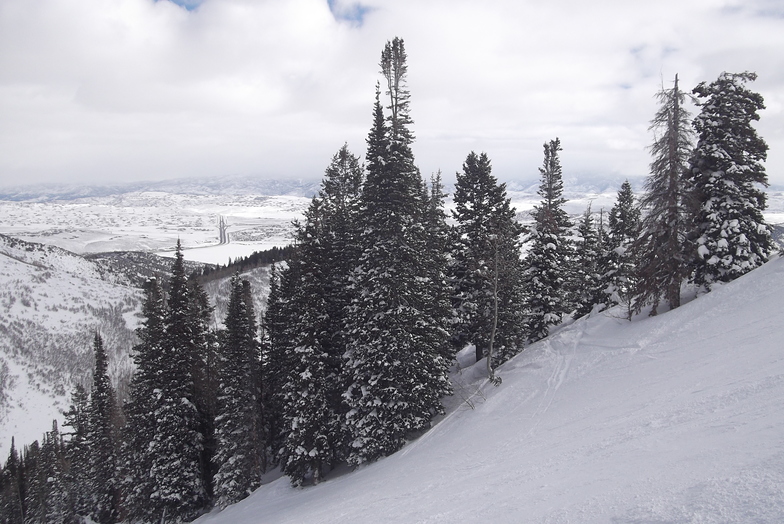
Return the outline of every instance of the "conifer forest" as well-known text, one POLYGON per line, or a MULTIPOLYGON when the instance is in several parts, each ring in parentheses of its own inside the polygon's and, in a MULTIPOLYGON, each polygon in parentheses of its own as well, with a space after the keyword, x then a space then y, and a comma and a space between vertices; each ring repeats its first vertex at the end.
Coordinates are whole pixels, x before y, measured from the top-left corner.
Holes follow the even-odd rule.
POLYGON ((469 346, 487 371, 487 383, 503 388, 503 364, 564 322, 620 305, 626 319, 678 309, 685 284, 695 286, 705 293, 764 264, 777 249, 761 212, 766 208, 766 143, 752 127, 765 103, 751 88, 754 72, 724 73, 689 90, 675 78, 655 94, 659 110, 651 117, 650 170, 642 193, 636 196, 629 181, 619 187, 614 207, 600 214, 588 207, 577 221, 566 213, 561 152, 570 145, 544 136, 537 204, 530 227, 521 225, 486 152, 468 151, 456 177, 450 212, 441 172, 423 175, 417 166, 406 48, 402 39, 394 38, 381 50, 379 77, 369 109, 365 152, 351 152, 346 144, 335 153, 285 255, 286 260, 273 263, 266 310, 256 311, 251 284, 235 273, 222 326, 211 323, 213 309, 197 275, 188 275, 180 244, 167 275, 145 281, 141 323, 132 355, 135 368, 126 399, 113 390, 107 371, 107 352, 101 332, 92 333, 95 364, 91 388, 76 387, 62 420, 36 442, 13 442, 0 472, 0 524, 95 522, 99 524, 185 522, 242 500, 262 484, 263 475, 278 469, 295 486, 313 486, 338 466, 355 468, 395 453, 411 439, 423 434, 444 410, 442 399, 454 393, 450 374, 457 352, 469 346), (694 116, 686 109, 688 101, 699 110, 694 116))

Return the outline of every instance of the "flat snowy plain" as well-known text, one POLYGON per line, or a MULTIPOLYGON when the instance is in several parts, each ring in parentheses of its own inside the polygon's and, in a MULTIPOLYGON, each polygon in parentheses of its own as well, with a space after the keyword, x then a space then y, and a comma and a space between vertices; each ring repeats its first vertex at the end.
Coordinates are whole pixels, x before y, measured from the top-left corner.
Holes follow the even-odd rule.
MULTIPOLYGON (((640 316, 628 323, 613 310, 578 320, 530 347, 498 370, 504 382, 497 388, 485 383, 483 363, 466 367, 455 377, 460 386, 455 396, 447 399, 448 412, 433 428, 396 454, 353 472, 335 472, 321 485, 293 489, 286 478, 275 479, 238 504, 200 518, 200 524, 371 523, 771 523, 784 521, 784 259, 776 259, 759 269, 671 311, 654 317, 640 316)), ((470 352, 459 356, 465 366, 470 362, 470 352)))

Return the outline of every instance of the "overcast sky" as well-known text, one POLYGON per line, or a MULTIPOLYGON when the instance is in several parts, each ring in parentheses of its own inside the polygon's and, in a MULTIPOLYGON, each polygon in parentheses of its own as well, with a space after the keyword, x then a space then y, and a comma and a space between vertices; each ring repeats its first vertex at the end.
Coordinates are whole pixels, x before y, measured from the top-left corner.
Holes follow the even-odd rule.
POLYGON ((488 152, 499 180, 537 179, 544 141, 560 136, 564 176, 603 175, 644 176, 650 163, 648 123, 657 108, 654 93, 678 74, 686 90, 723 72, 755 71, 760 77, 749 87, 763 95, 767 106, 756 129, 770 146, 767 168, 771 182, 784 185, 784 0, 535 0, 364 0, 360 3, 337 0, 0 0, 0 185, 72 182, 118 183, 190 176, 252 175, 267 178, 318 178, 344 141, 355 154, 363 155, 370 123, 380 54, 385 42, 399 35, 407 46, 416 161, 425 175, 440 169, 451 177, 471 150, 488 152))

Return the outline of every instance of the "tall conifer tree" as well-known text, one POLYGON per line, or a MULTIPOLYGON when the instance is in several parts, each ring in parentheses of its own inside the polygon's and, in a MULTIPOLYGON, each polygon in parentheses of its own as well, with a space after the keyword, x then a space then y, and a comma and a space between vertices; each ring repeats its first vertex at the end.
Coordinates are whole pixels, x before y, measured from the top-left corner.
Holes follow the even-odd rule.
POLYGON ((523 323, 522 268, 520 257, 522 226, 515 221, 515 213, 506 194, 506 184, 499 184, 491 172, 490 160, 485 153, 478 155, 472 151, 464 161, 462 173, 458 171, 455 189, 453 217, 456 221, 452 268, 454 288, 454 305, 459 316, 452 340, 460 347, 470 342, 475 345, 477 362, 487 354, 494 324, 497 328, 493 343, 504 361, 522 349, 524 338, 523 323))
POLYGON ((579 239, 575 247, 574 282, 575 282, 574 296, 576 308, 576 317, 581 317, 591 312, 596 305, 604 304, 604 282, 600 273, 601 269, 602 247, 599 232, 595 226, 590 204, 584 213, 577 230, 579 239))
POLYGON ((698 97, 701 110, 693 122, 699 140, 690 162, 690 182, 694 185, 696 207, 695 218, 696 255, 694 261, 694 281, 709 288, 712 283, 730 281, 758 267, 767 261, 773 249, 771 234, 762 214, 766 206, 766 196, 760 186, 768 187, 767 177, 763 163, 766 159, 768 146, 751 125, 753 121, 759 120, 758 111, 765 108, 762 96, 747 89, 745 84, 756 79, 756 74, 747 72, 734 74, 724 72, 711 84, 701 83, 692 91, 698 97))
POLYGON ((134 348, 132 354, 136 369, 131 381, 129 399, 125 407, 126 424, 123 430, 121 481, 128 516, 131 520, 141 522, 153 522, 161 517, 154 512, 154 506, 150 504, 150 499, 155 487, 154 479, 150 476, 153 460, 150 445, 156 433, 157 422, 154 410, 161 380, 165 373, 163 357, 164 338, 166 333, 164 321, 165 306, 164 298, 157 279, 153 278, 144 283, 144 299, 142 307, 143 325, 136 331, 140 342, 134 348))
POLYGON ((149 448, 152 458, 150 475, 154 485, 150 502, 158 518, 180 521, 194 518, 206 506, 207 498, 202 461, 203 436, 200 432, 199 414, 194 402, 193 361, 190 299, 181 246, 178 240, 169 288, 169 296, 164 320, 165 332, 161 355, 165 370, 161 375, 158 389, 154 393, 153 411, 156 419, 156 430, 149 448))
POLYGON ((5 524, 23 524, 24 520, 22 486, 22 466, 20 458, 15 446, 14 438, 12 437, 9 454, 4 466, 0 472, 0 513, 5 524))
POLYGON ((86 516, 89 512, 90 506, 88 496, 90 492, 87 482, 89 469, 89 451, 87 447, 87 437, 89 410, 89 397, 87 391, 78 383, 71 395, 71 402, 68 410, 64 414, 63 428, 70 428, 69 432, 64 432, 64 436, 68 437, 65 446, 64 454, 69 465, 67 469, 66 482, 70 498, 69 506, 76 515, 86 516))
POLYGON ((608 237, 609 249, 607 258, 605 279, 607 283, 606 293, 609 299, 609 305, 622 305, 624 309, 624 316, 630 320, 634 309, 634 298, 637 293, 637 254, 634 248, 634 242, 638 238, 640 230, 640 210, 635 201, 634 194, 630 183, 626 179, 618 192, 616 202, 609 214, 609 233, 608 237))
POLYGON ((116 426, 117 408, 113 389, 108 376, 108 360, 101 336, 96 332, 94 339, 95 366, 89 406, 88 429, 86 438, 89 455, 89 467, 87 487, 91 497, 90 514, 93 520, 101 524, 115 522, 119 516, 119 492, 116 467, 116 426))
POLYGON ((231 291, 225 323, 226 329, 220 336, 221 354, 221 365, 216 426, 217 452, 214 459, 218 467, 215 477, 215 493, 217 506, 224 507, 239 501, 260 485, 264 452, 263 431, 261 415, 260 358, 256 319, 248 283, 235 274, 231 281, 231 291))
POLYGON ((327 468, 331 467, 343 455, 345 410, 342 400, 343 387, 342 358, 346 348, 346 312, 351 300, 348 278, 358 259, 358 213, 362 174, 358 159, 352 155, 345 144, 333 158, 326 171, 321 190, 308 209, 305 224, 298 225, 294 254, 289 262, 287 295, 288 311, 297 314, 289 322, 288 351, 291 368, 287 370, 288 379, 282 384, 285 437, 282 448, 281 467, 297 486, 308 479, 318 483, 327 468))
POLYGON ((562 169, 559 156, 561 149, 560 140, 557 138, 544 144, 544 158, 543 167, 539 169, 541 176, 541 182, 538 193, 542 200, 539 206, 534 207, 534 224, 529 238, 530 248, 525 261, 526 303, 528 337, 532 342, 548 336, 550 326, 560 323, 564 315, 571 310, 571 301, 568 293, 569 265, 572 261, 572 247, 567 235, 571 224, 564 208, 562 169))
POLYGON ((446 333, 435 335, 444 321, 433 317, 424 297, 417 292, 425 281, 429 284, 427 248, 428 238, 424 220, 427 207, 422 181, 410 148, 413 138, 410 128, 409 95, 406 84, 406 56, 403 40, 396 38, 385 46, 381 59, 381 70, 386 82, 390 116, 384 120, 378 88, 374 110, 374 123, 368 138, 367 177, 363 190, 360 216, 364 228, 359 239, 361 251, 358 267, 353 274, 354 301, 349 309, 349 340, 345 357, 347 389, 345 397, 349 409, 346 420, 350 436, 348 462, 358 464, 394 452, 402 446, 407 435, 428 426, 433 415, 442 411, 441 397, 451 390, 447 375, 448 365, 443 358, 444 347, 448 342, 446 333))
POLYGON ((652 304, 651 314, 655 315, 660 299, 664 298, 672 309, 680 306, 680 286, 688 275, 688 257, 687 236, 689 229, 689 201, 690 193, 686 177, 687 163, 691 150, 692 131, 689 120, 690 115, 683 106, 687 96, 679 88, 677 74, 672 89, 663 89, 656 95, 661 105, 649 128, 654 132, 655 140, 650 149, 654 159, 650 166, 651 171, 645 186, 646 192, 640 201, 645 213, 642 221, 640 238, 636 242, 635 249, 638 255, 637 284, 635 310, 639 311, 646 304, 652 304))
POLYGON ((291 365, 291 352, 289 346, 290 324, 293 318, 287 297, 290 293, 290 272, 288 267, 282 269, 276 264, 272 264, 270 271, 270 288, 262 324, 261 370, 262 403, 264 408, 264 430, 268 461, 266 466, 278 464, 280 453, 285 437, 285 431, 283 418, 284 408, 284 397, 283 388, 289 377, 291 365))

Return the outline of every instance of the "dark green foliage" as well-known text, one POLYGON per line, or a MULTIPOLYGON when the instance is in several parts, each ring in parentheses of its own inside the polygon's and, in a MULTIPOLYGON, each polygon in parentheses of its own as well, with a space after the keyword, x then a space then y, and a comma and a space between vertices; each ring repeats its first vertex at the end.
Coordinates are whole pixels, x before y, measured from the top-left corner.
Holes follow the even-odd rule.
POLYGON ((284 420, 286 434, 281 457, 281 469, 290 477, 293 484, 298 485, 310 477, 316 483, 322 477, 324 468, 332 465, 339 454, 341 422, 337 414, 342 410, 334 403, 340 392, 339 367, 339 355, 330 353, 333 327, 324 287, 327 280, 325 272, 328 266, 324 241, 321 200, 314 199, 306 215, 306 223, 297 231, 297 254, 291 261, 292 274, 297 274, 298 282, 290 301, 299 314, 294 321, 288 348, 292 363, 287 382, 283 384, 284 420))
POLYGON ((75 515, 70 504, 70 498, 65 477, 66 464, 64 459, 61 440, 56 421, 54 420, 52 430, 45 434, 41 451, 41 470, 45 476, 45 518, 43 522, 54 524, 72 521, 75 515))
POLYGON ((429 302, 432 294, 419 291, 435 285, 431 279, 433 258, 427 255, 428 243, 432 240, 426 226, 427 200, 422 179, 415 165, 410 147, 413 137, 408 127, 411 122, 408 105, 409 96, 406 86, 406 56, 402 40, 396 38, 387 44, 382 54, 381 67, 387 84, 390 116, 384 119, 377 89, 373 125, 368 137, 367 174, 359 216, 363 229, 358 240, 361 251, 358 267, 352 274, 354 299, 349 309, 348 340, 345 356, 345 375, 348 387, 344 397, 349 409, 346 420, 350 438, 348 459, 351 465, 373 460, 398 450, 410 433, 427 427, 433 415, 443 410, 439 399, 451 390, 447 375, 448 365, 443 356, 448 342, 444 319, 436 318, 429 302))
POLYGON ((692 130, 689 124, 689 114, 683 107, 686 96, 678 87, 678 78, 676 74, 673 88, 661 90, 657 95, 661 105, 649 128, 655 132, 655 140, 650 149, 654 159, 650 166, 651 173, 646 181, 646 192, 640 201, 645 213, 641 227, 641 233, 635 244, 635 251, 638 255, 637 282, 637 294, 634 307, 638 313, 645 304, 652 304, 651 315, 656 314, 660 299, 664 298, 672 309, 680 306, 680 286, 688 275, 689 247, 687 236, 689 229, 690 190, 686 177, 686 164, 691 151, 692 130))
POLYGON ((494 340, 495 352, 503 362, 521 350, 524 342, 523 323, 522 269, 520 254, 522 227, 515 221, 515 213, 506 194, 506 184, 499 184, 491 172, 490 160, 485 153, 478 155, 472 151, 464 161, 462 173, 458 172, 454 198, 455 242, 452 252, 451 274, 454 287, 453 303, 458 316, 453 331, 453 340, 459 349, 469 343, 475 345, 477 360, 483 358, 488 350, 493 325, 497 324, 494 340), (497 315, 492 314, 498 298, 497 315), (498 286, 494 284, 498 275, 498 286))
POLYGON ((187 520, 195 517, 207 505, 207 494, 202 463, 203 437, 199 430, 201 425, 198 410, 194 403, 194 382, 193 373, 195 352, 192 328, 190 298, 179 240, 169 286, 169 296, 164 321, 165 330, 160 358, 163 365, 156 389, 153 393, 153 410, 156 424, 155 431, 149 448, 152 459, 150 474, 154 487, 150 497, 150 503, 158 519, 165 515, 167 520, 187 520))
POLYGON ((129 518, 134 521, 149 522, 157 519, 153 512, 154 508, 149 502, 155 485, 150 474, 153 459, 149 446, 154 437, 157 425, 153 407, 159 382, 163 374, 164 364, 162 360, 165 331, 164 316, 165 309, 163 296, 157 280, 152 278, 144 286, 145 297, 142 308, 143 322, 137 333, 140 343, 134 347, 133 357, 136 367, 131 383, 129 400, 125 407, 126 425, 123 432, 123 447, 121 471, 122 486, 129 518))
POLYGON ((285 435, 283 417, 284 404, 283 393, 283 386, 288 380, 289 371, 291 367, 291 353, 288 348, 290 331, 288 324, 294 313, 289 306, 290 302, 287 298, 291 294, 293 283, 296 279, 289 270, 281 270, 273 263, 270 273, 270 289, 267 300, 267 308, 263 317, 261 343, 262 404, 265 410, 264 417, 264 434, 267 447, 268 466, 277 464, 285 435))
POLYGON ((89 407, 86 441, 89 457, 89 469, 87 473, 87 486, 89 494, 89 515, 95 521, 101 524, 107 524, 116 521, 119 515, 119 491, 116 470, 116 430, 115 425, 117 410, 114 393, 108 375, 108 365, 106 353, 101 336, 96 332, 94 340, 95 365, 89 407))
POLYGON ((609 306, 621 304, 624 308, 624 316, 630 320, 633 310, 633 299, 637 292, 636 279, 637 258, 633 245, 639 234, 640 222, 640 210, 636 204, 631 186, 627 180, 622 185, 618 193, 616 202, 609 214, 608 252, 605 262, 605 273, 604 278, 607 285, 606 290, 609 306))
POLYGON ((43 468, 41 456, 41 447, 37 440, 25 447, 22 460, 24 469, 22 489, 23 495, 23 507, 25 523, 38 523, 45 522, 47 510, 46 505, 46 473, 43 468))
POLYGON ((571 302, 568 291, 569 276, 568 269, 572 256, 572 247, 567 235, 571 224, 564 208, 562 170, 559 157, 561 149, 560 140, 557 138, 544 144, 544 158, 543 167, 539 169, 541 176, 541 182, 538 193, 542 198, 541 204, 534 208, 534 225, 529 237, 530 247, 525 260, 526 310, 528 317, 526 328, 529 340, 535 341, 548 336, 550 326, 560 323, 564 315, 571 310, 571 302))
POLYGON ((16 449, 14 439, 12 438, 9 454, 4 466, 0 472, 0 520, 5 524, 23 524, 24 520, 23 505, 23 474, 21 461, 16 449))
POLYGON ((218 378, 218 354, 217 339, 214 332, 210 329, 214 308, 209 304, 208 296, 197 279, 192 276, 189 280, 189 308, 188 319, 190 332, 191 372, 194 387, 193 400, 198 416, 198 432, 202 435, 203 441, 200 463, 203 481, 208 498, 212 498, 212 478, 215 473, 213 458, 216 447, 214 422, 217 410, 218 378))
POLYGON ((217 505, 223 508, 244 498, 260 485, 264 453, 263 430, 261 417, 260 356, 256 320, 248 282, 241 279, 236 273, 231 282, 231 292, 225 324, 225 331, 220 334, 220 382, 218 390, 217 415, 215 419, 217 451, 214 458, 217 468, 214 491, 217 505))
POLYGON ((281 248, 274 246, 268 250, 256 251, 246 257, 236 257, 228 265, 214 267, 209 265, 205 265, 199 278, 200 283, 204 283, 219 279, 230 277, 236 272, 242 273, 263 265, 267 265, 281 262, 289 259, 293 248, 290 244, 281 248))
POLYGON ((89 514, 89 497, 88 476, 90 465, 90 458, 87 439, 89 412, 89 395, 81 385, 77 385, 72 393, 69 409, 64 414, 63 428, 70 428, 69 432, 64 432, 62 436, 67 437, 64 453, 68 466, 65 479, 69 495, 69 506, 75 514, 84 516, 89 514))
POLYGON ((573 280, 576 284, 573 292, 576 308, 575 316, 580 317, 590 313, 596 305, 604 304, 605 292, 604 294, 605 285, 602 276, 602 266, 601 261, 603 253, 599 231, 595 227, 590 205, 582 217, 577 230, 579 239, 575 247, 575 258, 573 280))
POLYGON ((758 111, 765 108, 762 96, 747 89, 745 83, 756 80, 756 74, 747 72, 735 74, 724 72, 713 83, 700 83, 692 92, 698 97, 701 110, 693 123, 698 136, 697 146, 690 161, 690 181, 694 188, 695 206, 694 210, 696 253, 694 260, 694 281, 709 288, 712 283, 730 281, 758 267, 767 261, 773 249, 770 229, 765 222, 762 213, 766 206, 766 195, 759 187, 768 185, 766 172, 762 163, 767 157, 767 145, 750 123, 759 119, 758 111))
POLYGON ((351 301, 348 278, 358 256, 357 221, 362 174, 358 159, 352 155, 344 144, 327 169, 321 190, 308 209, 305 225, 298 225, 294 254, 285 275, 289 334, 285 343, 286 380, 282 385, 282 397, 284 437, 281 452, 281 468, 296 486, 308 479, 318 482, 326 470, 342 457, 344 405, 342 401, 343 385, 341 370, 342 357, 346 347, 345 329, 347 307, 351 301))

